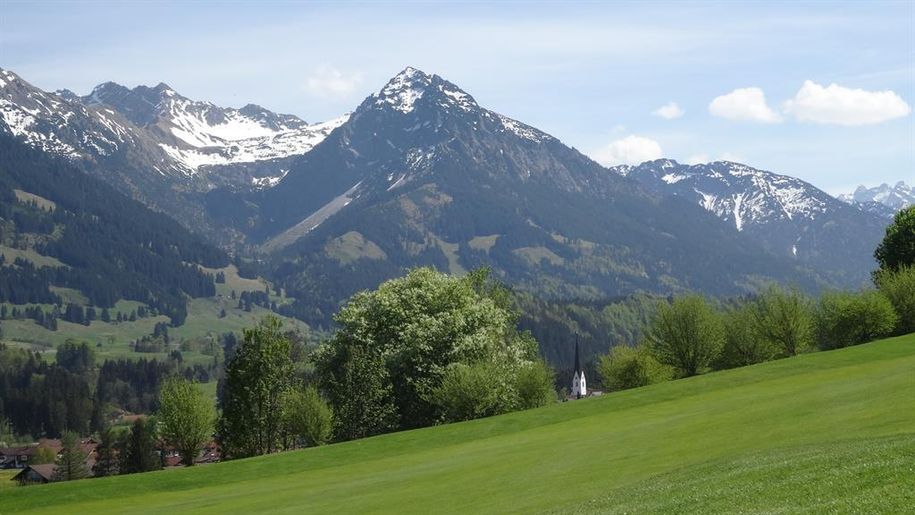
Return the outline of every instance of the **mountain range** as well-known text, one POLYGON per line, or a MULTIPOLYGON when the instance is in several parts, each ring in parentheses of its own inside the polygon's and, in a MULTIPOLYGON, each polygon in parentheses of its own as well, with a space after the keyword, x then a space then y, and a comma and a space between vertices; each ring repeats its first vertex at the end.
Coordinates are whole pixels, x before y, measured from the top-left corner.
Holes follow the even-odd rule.
POLYGON ((0 129, 21 143, 60 157, 125 193, 173 217, 208 240, 256 260, 263 272, 297 299, 287 313, 324 326, 342 298, 414 266, 427 265, 457 273, 487 265, 510 286, 552 299, 601 299, 641 292, 661 294, 695 290, 721 295, 750 293, 767 281, 792 282, 808 290, 861 285, 873 267, 872 253, 887 221, 856 204, 849 205, 800 180, 728 161, 688 166, 667 159, 607 169, 547 133, 479 105, 471 95, 441 77, 407 67, 348 114, 327 122, 312 123, 250 104, 236 110, 186 98, 165 84, 128 88, 108 81, 83 97, 69 91, 43 92, 7 70, 0 71, 0 129))
POLYGON ((653 191, 684 198, 701 206, 761 244, 767 250, 777 255, 791 257, 830 276, 835 283, 850 285, 866 281, 873 262, 872 253, 882 236, 886 223, 882 218, 839 200, 808 183, 796 178, 756 169, 739 163, 724 161, 693 165, 684 165, 671 160, 655 160, 636 166, 620 166, 611 169, 618 174, 633 178, 653 191))
POLYGON ((899 210, 915 204, 915 187, 910 187, 902 180, 892 186, 885 183, 871 188, 861 185, 852 193, 839 195, 837 198, 847 203, 854 205, 860 209, 870 212, 882 217, 891 219, 899 210))

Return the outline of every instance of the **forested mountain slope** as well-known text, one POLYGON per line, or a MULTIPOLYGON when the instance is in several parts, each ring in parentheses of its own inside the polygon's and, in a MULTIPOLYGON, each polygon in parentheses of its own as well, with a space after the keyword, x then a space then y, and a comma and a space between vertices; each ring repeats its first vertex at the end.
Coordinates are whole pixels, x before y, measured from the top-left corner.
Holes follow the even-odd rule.
POLYGON ((51 286, 78 289, 98 308, 110 307, 120 299, 140 301, 169 316, 175 325, 181 325, 186 315, 186 297, 212 296, 215 290, 212 276, 201 271, 198 266, 219 267, 229 263, 224 252, 204 242, 164 214, 153 212, 137 201, 128 198, 103 182, 84 173, 64 160, 31 148, 6 135, 0 134, 0 241, 4 248, 31 252, 32 256, 46 257, 53 260, 7 259, 0 271, 0 302, 60 304, 51 286))

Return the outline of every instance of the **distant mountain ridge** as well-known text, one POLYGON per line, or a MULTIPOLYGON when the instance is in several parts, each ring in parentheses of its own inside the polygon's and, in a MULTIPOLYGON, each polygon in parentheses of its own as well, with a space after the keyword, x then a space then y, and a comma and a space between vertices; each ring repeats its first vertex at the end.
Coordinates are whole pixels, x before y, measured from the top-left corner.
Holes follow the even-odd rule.
POLYGON ((858 186, 854 192, 840 195, 836 197, 847 203, 853 204, 865 210, 886 218, 891 218, 898 211, 911 205, 915 204, 915 186, 910 187, 902 180, 893 185, 884 183, 878 186, 870 188, 862 185, 858 186))
POLYGON ((664 159, 635 165, 610 168, 616 173, 635 179, 653 191, 663 194, 679 196, 697 204, 752 237, 773 253, 794 258, 800 262, 827 271, 837 280, 845 284, 866 281, 869 271, 874 267, 872 252, 882 236, 885 224, 881 218, 840 201, 823 191, 800 179, 757 169, 738 163, 721 161, 704 164, 687 165, 664 159))
POLYGON ((9 70, 0 70, 0 128, 41 150, 73 159, 96 161, 100 165, 117 160, 118 167, 131 168, 129 182, 170 182, 168 187, 193 191, 204 191, 223 185, 260 188, 275 184, 285 173, 289 158, 306 153, 346 119, 347 115, 322 123, 310 124, 293 115, 275 113, 257 105, 249 104, 239 109, 218 107, 214 103, 190 100, 162 82, 155 87, 139 86, 131 89, 113 82, 100 83, 89 95, 80 97, 68 89, 50 93, 36 88, 9 70))
MULTIPOLYGON (((345 116, 324 123, 310 124, 293 115, 275 113, 255 104, 249 104, 239 109, 218 107, 214 103, 189 100, 162 82, 154 87, 140 86, 130 89, 111 81, 98 86, 81 100, 87 105, 104 105, 113 108, 135 124, 150 131, 163 149, 191 175, 196 174, 201 167, 274 160, 305 153, 324 138, 328 133, 345 120, 345 116)), ((279 179, 278 175, 273 177, 267 184, 279 179)))

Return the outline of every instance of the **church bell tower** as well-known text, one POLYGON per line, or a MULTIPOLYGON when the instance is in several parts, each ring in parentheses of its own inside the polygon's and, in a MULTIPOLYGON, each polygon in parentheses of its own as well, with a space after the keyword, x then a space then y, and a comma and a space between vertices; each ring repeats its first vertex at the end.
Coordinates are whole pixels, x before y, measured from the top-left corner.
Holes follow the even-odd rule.
POLYGON ((584 396, 587 396, 587 385, 585 375, 580 363, 579 346, 578 338, 576 336, 575 357, 574 368, 572 382, 571 394, 574 398, 579 399, 584 396))

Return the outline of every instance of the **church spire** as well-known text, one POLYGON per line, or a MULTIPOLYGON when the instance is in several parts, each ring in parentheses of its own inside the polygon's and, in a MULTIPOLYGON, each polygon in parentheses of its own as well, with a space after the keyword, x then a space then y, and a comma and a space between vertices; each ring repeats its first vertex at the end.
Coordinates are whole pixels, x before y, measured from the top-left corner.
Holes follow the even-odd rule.
POLYGON ((579 352, 579 338, 576 334, 575 352, 574 367, 574 373, 578 373, 581 372, 581 368, 579 352))
POLYGON ((579 399, 584 396, 587 396, 587 385, 584 372, 581 367, 580 358, 579 339, 577 334, 576 336, 575 351, 575 358, 573 376, 571 394, 575 398, 579 399))

